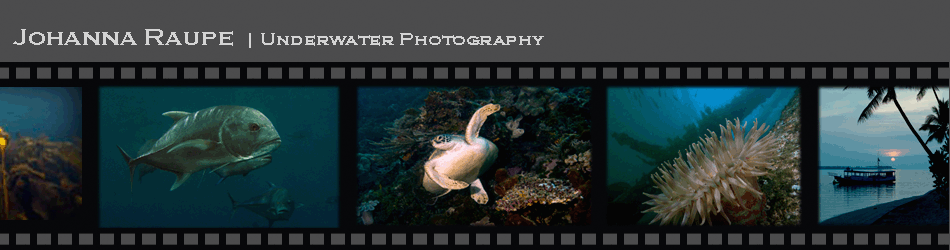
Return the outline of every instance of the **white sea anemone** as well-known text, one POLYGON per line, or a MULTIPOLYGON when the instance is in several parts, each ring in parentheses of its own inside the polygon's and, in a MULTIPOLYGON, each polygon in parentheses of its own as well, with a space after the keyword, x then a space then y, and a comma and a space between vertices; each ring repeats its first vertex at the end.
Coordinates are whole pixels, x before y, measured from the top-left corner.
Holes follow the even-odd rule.
POLYGON ((650 223, 659 222, 664 225, 678 222, 682 225, 704 224, 708 221, 712 223, 712 215, 719 215, 732 225, 731 217, 754 217, 757 210, 761 209, 761 202, 751 200, 761 200, 762 194, 759 190, 755 177, 766 175, 766 170, 774 168, 770 163, 777 153, 777 141, 774 134, 764 135, 768 129, 764 124, 759 128, 756 120, 747 135, 744 129, 745 123, 741 127, 737 117, 734 124, 728 120, 725 127, 720 124, 721 136, 716 136, 715 132, 709 131, 710 135, 691 145, 687 152, 686 161, 683 160, 682 153, 670 163, 664 162, 659 172, 651 176, 654 183, 663 193, 657 194, 644 194, 653 199, 644 203, 653 207, 643 212, 654 212, 658 214, 650 223))

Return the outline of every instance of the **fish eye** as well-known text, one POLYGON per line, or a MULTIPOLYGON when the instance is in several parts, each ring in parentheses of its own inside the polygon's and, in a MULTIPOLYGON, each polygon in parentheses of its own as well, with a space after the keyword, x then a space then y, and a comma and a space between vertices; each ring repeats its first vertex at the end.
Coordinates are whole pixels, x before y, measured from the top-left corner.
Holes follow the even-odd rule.
POLYGON ((255 123, 251 123, 249 126, 249 130, 253 132, 253 131, 257 131, 260 130, 260 126, 259 125, 255 123))

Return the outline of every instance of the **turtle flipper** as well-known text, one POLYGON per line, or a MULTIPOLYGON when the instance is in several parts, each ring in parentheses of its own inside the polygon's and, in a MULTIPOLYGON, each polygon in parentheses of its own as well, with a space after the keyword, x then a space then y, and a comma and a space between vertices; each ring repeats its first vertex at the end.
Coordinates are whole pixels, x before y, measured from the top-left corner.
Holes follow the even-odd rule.
POLYGON ((487 104, 476 111, 471 118, 467 126, 466 130, 465 139, 468 144, 472 145, 479 134, 480 129, 483 124, 488 117, 490 115, 500 110, 502 106, 495 104, 487 104))
POLYGON ((479 204, 483 205, 487 203, 489 198, 487 193, 484 189, 482 184, 479 179, 477 179, 473 182, 472 182, 469 188, 471 193, 471 197, 479 204))
POLYGON ((453 190, 457 190, 465 188, 469 186, 469 183, 454 180, 442 174, 435 170, 435 165, 428 161, 425 165, 425 174, 437 184, 442 187, 446 189, 453 190))

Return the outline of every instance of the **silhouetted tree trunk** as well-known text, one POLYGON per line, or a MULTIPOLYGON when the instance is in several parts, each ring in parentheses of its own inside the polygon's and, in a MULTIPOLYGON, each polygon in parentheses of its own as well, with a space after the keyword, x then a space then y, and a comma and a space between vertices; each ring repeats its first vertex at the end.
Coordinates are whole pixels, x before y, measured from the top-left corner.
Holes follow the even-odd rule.
MULTIPOLYGON (((928 155, 928 157, 934 156, 932 152, 914 128, 914 127, 909 120, 906 115, 896 98, 893 101, 895 105, 898 109, 904 120, 908 126, 928 155)), ((889 91, 894 91, 894 89, 890 87, 889 91)))

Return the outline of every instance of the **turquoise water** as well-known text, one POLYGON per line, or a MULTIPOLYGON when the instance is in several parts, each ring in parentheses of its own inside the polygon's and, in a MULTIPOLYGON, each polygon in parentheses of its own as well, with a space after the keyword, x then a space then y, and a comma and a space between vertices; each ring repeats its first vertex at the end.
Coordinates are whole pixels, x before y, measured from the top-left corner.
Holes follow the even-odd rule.
POLYGON ((833 184, 834 178, 827 173, 836 173, 841 175, 843 170, 819 170, 819 222, 824 221, 838 215, 876 205, 906 198, 925 194, 933 189, 933 179, 929 170, 896 170, 896 180, 894 184, 887 184, 852 186, 839 186, 833 184))
POLYGON ((228 195, 239 201, 244 201, 267 191, 271 182, 288 190, 295 202, 305 204, 294 212, 290 220, 274 222, 274 227, 320 228, 338 227, 338 205, 334 201, 338 195, 339 148, 338 107, 338 89, 328 87, 270 87, 262 88, 240 87, 225 88, 219 87, 102 87, 100 91, 100 198, 100 226, 106 228, 182 228, 267 227, 267 220, 245 209, 238 209, 231 218, 233 208, 228 195), (282 144, 273 153, 273 162, 244 176, 233 176, 216 185, 219 178, 214 174, 196 173, 180 187, 173 191, 168 191, 175 178, 174 174, 159 170, 138 180, 137 176, 131 191, 128 166, 116 147, 117 145, 134 154, 146 140, 161 137, 173 123, 173 119, 161 115, 167 111, 182 111, 191 112, 218 105, 237 105, 255 108, 267 116, 281 136, 282 144))
POLYGON ((72 141, 74 137, 82 137, 82 88, 37 88, 3 87, 0 91, 0 126, 9 133, 13 139, 17 133, 23 136, 38 137, 45 134, 52 141, 72 141))
MULTIPOLYGON (((723 108, 722 112, 743 113, 743 117, 730 117, 729 119, 739 118, 751 127, 754 121, 771 126, 782 116, 781 112, 795 95, 797 88, 792 87, 776 88, 750 88, 734 87, 718 88, 696 87, 612 87, 607 89, 607 134, 622 133, 640 141, 662 147, 669 147, 668 140, 682 136, 685 132, 683 126, 698 123, 707 107, 711 110, 723 108), (759 97, 765 98, 755 103, 746 99, 738 99, 742 90, 755 89, 757 93, 768 93, 759 97), (736 108, 730 109, 724 108, 733 101, 736 108)), ((608 177, 608 184, 622 182, 633 183, 646 173, 657 167, 643 162, 651 156, 618 143, 616 138, 608 137, 607 141, 608 155, 607 161, 608 177)), ((725 120, 717 120, 720 124, 725 124, 725 120)), ((709 134, 703 129, 702 135, 709 134)), ((652 159, 664 161, 672 159, 652 159)))

